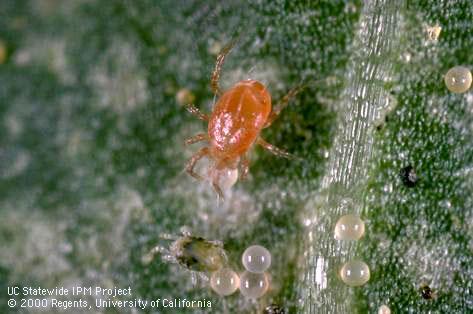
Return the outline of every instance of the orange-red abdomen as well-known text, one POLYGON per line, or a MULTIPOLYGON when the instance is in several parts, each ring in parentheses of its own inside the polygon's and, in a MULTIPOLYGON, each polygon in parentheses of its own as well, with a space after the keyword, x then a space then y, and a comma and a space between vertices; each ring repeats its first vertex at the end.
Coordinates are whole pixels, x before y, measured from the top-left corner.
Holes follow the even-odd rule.
POLYGON ((209 121, 208 130, 211 147, 211 154, 220 159, 234 159, 245 153, 251 146, 257 138, 261 130, 264 126, 271 111, 271 97, 264 85, 257 81, 253 80, 246 80, 238 83, 232 88, 224 93, 216 104, 209 121))

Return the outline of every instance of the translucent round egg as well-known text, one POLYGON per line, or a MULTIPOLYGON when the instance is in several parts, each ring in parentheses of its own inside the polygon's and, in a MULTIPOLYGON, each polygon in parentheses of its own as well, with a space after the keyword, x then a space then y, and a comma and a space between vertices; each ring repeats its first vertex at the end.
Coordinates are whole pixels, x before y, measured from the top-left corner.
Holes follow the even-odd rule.
POLYGON ((386 305, 382 305, 378 310, 378 314, 390 314, 391 312, 390 308, 386 305))
POLYGON ((256 299, 264 295, 267 291, 269 287, 269 281, 266 273, 253 273, 246 270, 240 277, 240 291, 245 297, 249 298, 256 299))
POLYGON ((465 67, 461 66, 455 66, 448 71, 445 76, 444 79, 446 85, 449 90, 454 93, 463 93, 467 91, 471 87, 472 81, 472 75, 469 69, 465 67))
POLYGON ((364 223, 357 215, 349 214, 350 215, 345 215, 340 218, 337 222, 335 228, 335 238, 339 240, 358 240, 363 236, 365 229, 364 223))
POLYGON ((365 284, 369 280, 370 276, 370 272, 369 268, 367 264, 361 261, 355 260, 348 262, 344 264, 340 271, 340 276, 344 283, 350 286, 360 286, 365 284))
POLYGON ((239 288, 240 284, 240 279, 237 273, 232 270, 228 268, 223 268, 211 274, 210 283, 212 289, 218 294, 222 296, 227 296, 232 294, 239 288))
POLYGON ((246 270, 250 272, 257 273, 262 273, 270 267, 271 263, 271 254, 267 249, 262 246, 258 245, 254 245, 247 248, 244 252, 242 256, 242 262, 246 270))

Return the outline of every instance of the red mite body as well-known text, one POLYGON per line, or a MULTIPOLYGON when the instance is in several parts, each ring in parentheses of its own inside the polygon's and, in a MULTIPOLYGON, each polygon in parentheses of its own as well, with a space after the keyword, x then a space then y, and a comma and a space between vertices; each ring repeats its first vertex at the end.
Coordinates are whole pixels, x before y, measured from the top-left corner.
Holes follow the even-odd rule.
POLYGON ((215 160, 218 169, 237 163, 240 157, 247 152, 257 139, 271 112, 271 97, 264 86, 259 82, 252 80, 246 80, 238 83, 232 88, 223 94, 217 103, 210 117, 208 128, 208 134, 210 141, 210 154, 215 160))
POLYGON ((253 145, 257 144, 276 155, 289 158, 291 155, 266 142, 260 137, 260 133, 263 128, 268 127, 288 103, 289 99, 297 93, 301 88, 292 89, 273 109, 271 103, 271 96, 263 84, 254 80, 241 81, 221 95, 218 82, 222 65, 225 57, 231 50, 233 43, 224 48, 217 58, 215 69, 212 75, 211 85, 215 94, 221 96, 217 102, 210 117, 201 112, 191 104, 186 108, 200 119, 208 122, 208 132, 199 134, 186 140, 186 144, 191 144, 202 141, 208 141, 209 145, 203 147, 193 155, 187 164, 186 169, 189 174, 195 178, 202 179, 200 175, 194 172, 195 165, 202 157, 208 157, 213 163, 210 168, 209 177, 215 190, 223 198, 223 194, 220 184, 221 178, 230 176, 230 172, 234 173, 239 165, 241 169, 240 178, 246 177, 249 169, 249 164, 247 153, 253 145))

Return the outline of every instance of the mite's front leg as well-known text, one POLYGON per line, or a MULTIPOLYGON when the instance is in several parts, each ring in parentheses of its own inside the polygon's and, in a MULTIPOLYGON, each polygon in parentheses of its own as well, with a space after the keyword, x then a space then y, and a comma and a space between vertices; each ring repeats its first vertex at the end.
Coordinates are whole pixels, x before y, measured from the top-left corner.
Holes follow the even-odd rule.
POLYGON ((205 114, 200 111, 195 105, 191 104, 187 104, 185 107, 187 111, 194 115, 195 116, 199 119, 204 121, 208 121, 209 119, 208 115, 205 114))
POLYGON ((185 144, 188 145, 189 145, 205 140, 209 139, 206 133, 200 133, 192 137, 185 140, 185 144))
POLYGON ((258 138, 257 143, 259 145, 273 154, 279 157, 282 157, 291 159, 295 158, 295 156, 267 142, 261 138, 258 138))
POLYGON ((190 175, 197 179, 202 180, 204 179, 201 176, 194 172, 194 168, 197 162, 205 156, 209 154, 209 148, 207 147, 202 147, 198 152, 194 154, 188 162, 186 166, 186 170, 188 173, 190 175))
POLYGON ((285 96, 281 98, 278 102, 273 108, 264 126, 264 128, 269 127, 277 118, 283 109, 288 105, 290 100, 294 97, 301 91, 305 88, 305 85, 301 85, 291 89, 285 96))
POLYGON ((221 70, 225 60, 225 58, 231 50, 235 44, 237 40, 233 40, 225 46, 222 50, 217 57, 217 58, 214 70, 211 77, 211 88, 215 95, 220 96, 221 92, 220 86, 219 85, 219 81, 221 70))

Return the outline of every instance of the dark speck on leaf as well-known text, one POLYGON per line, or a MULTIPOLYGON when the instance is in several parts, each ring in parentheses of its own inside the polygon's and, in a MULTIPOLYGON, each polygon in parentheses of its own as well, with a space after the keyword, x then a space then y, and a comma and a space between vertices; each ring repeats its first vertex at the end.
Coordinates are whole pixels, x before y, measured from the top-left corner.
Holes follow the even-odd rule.
POLYGON ((417 174, 416 173, 414 169, 411 165, 409 165, 401 169, 400 173, 401 179, 404 185, 408 187, 413 187, 417 184, 418 180, 417 174))
POLYGON ((421 294, 423 299, 429 300, 433 299, 434 295, 434 293, 431 288, 427 285, 425 285, 421 287, 421 294))

